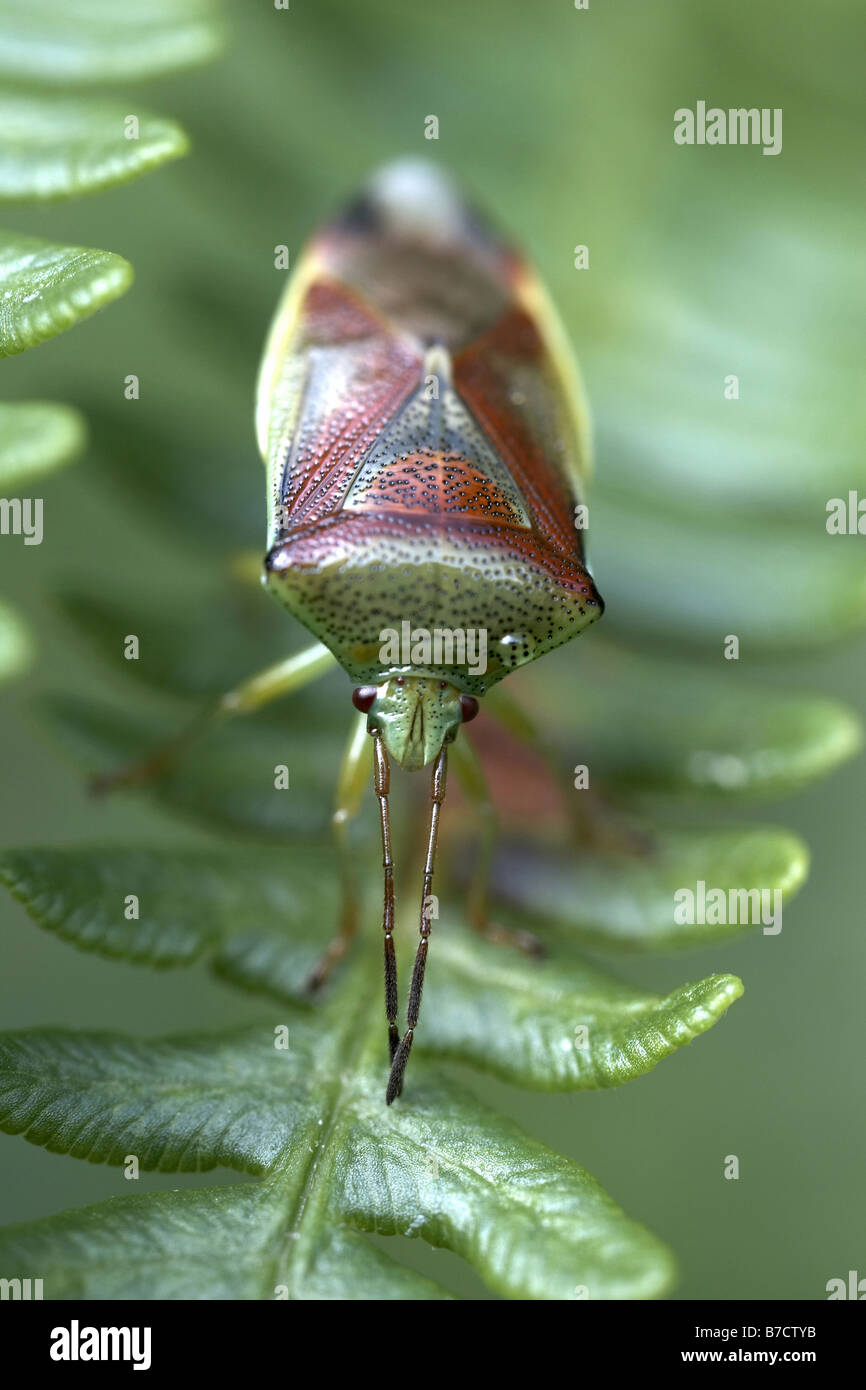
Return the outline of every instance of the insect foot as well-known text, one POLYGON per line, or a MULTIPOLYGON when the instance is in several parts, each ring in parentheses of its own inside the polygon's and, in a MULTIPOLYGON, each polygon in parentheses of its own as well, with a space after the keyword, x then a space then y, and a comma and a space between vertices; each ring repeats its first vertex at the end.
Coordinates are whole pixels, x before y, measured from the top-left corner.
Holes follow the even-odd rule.
POLYGON ((507 946, 537 960, 543 959, 547 954, 545 946, 535 935, 527 931, 509 928, 494 922, 474 923, 474 929, 481 935, 494 944, 507 946))

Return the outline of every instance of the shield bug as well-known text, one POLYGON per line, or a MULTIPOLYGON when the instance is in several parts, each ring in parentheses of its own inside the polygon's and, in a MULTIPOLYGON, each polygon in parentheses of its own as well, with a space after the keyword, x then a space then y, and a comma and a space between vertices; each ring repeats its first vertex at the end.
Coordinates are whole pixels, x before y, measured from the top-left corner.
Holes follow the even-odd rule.
MULTIPOLYGON (((430 899, 449 747, 486 692, 510 672, 570 640, 602 614, 602 603, 584 561, 583 530, 577 521, 588 468, 586 413, 577 369, 556 314, 532 269, 467 207, 450 180, 433 166, 413 162, 389 166, 377 174, 347 211, 314 236, 292 276, 271 328, 259 378, 255 425, 268 476, 268 543, 263 576, 268 590, 319 639, 317 646, 255 678, 222 700, 222 713, 242 712, 299 686, 337 660, 354 683, 353 701, 361 716, 343 764, 335 826, 345 854, 345 825, 358 803, 368 735, 372 736, 374 790, 379 805, 384 869, 385 990, 391 1064, 385 1099, 398 1097, 418 1021, 431 926, 430 899), (399 1035, 389 794, 391 761, 411 770, 432 767, 429 828, 421 889, 420 928, 403 1037, 399 1035)), ((326 953, 313 982, 320 984, 356 929, 356 910, 347 884, 341 934, 326 953)))

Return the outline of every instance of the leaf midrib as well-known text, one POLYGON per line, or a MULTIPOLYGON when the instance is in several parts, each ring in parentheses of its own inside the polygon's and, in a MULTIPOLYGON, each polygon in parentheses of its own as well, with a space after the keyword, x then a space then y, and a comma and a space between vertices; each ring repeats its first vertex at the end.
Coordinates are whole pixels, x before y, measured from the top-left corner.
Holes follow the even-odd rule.
MULTIPOLYGON (((386 1035, 385 1011, 373 1004, 372 974, 363 940, 355 945, 358 960, 335 990, 328 1013, 345 1020, 342 1028, 332 1029, 326 1022, 326 1012, 322 1010, 324 1065, 311 1067, 311 1078, 324 1102, 323 1124, 316 1123, 292 1138, 290 1152, 296 1153, 301 1144, 317 1138, 295 1184, 287 1186, 287 1195, 293 1196, 292 1206, 272 1262, 272 1289, 290 1271, 292 1278, 290 1293, 314 1262, 325 1215, 332 1205, 329 1182, 340 1147, 338 1138, 343 1114, 351 1102, 365 1058, 375 1044, 374 1031, 382 1044, 386 1035), (355 1008, 340 1008, 340 1000, 358 999, 355 1008)), ((383 1067, 382 1102, 384 1107, 385 1074, 383 1067)))

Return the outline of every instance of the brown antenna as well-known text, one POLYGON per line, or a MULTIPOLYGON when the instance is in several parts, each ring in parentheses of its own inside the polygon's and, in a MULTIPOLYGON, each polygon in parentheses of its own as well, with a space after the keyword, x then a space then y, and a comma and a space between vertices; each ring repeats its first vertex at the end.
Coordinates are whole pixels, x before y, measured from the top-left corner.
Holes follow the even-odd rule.
POLYGON ((377 729, 374 733, 374 787, 379 806, 383 852, 384 892, 383 922, 384 944, 385 1010, 389 1028, 389 1053, 392 1064, 398 1049, 400 1039, 396 1021, 398 1009, 398 987, 396 957, 393 937, 394 925, 394 888, 390 820, 388 797, 390 789, 390 769, 387 754, 380 734, 377 729))
MULTIPOLYGON (((413 970, 407 1014, 407 1030, 392 1056, 392 1063, 386 1091, 386 1102, 389 1106, 401 1093, 405 1071, 412 1045, 420 1011, 431 923, 428 905, 434 870, 441 807, 445 797, 447 770, 447 748, 443 746, 434 762, 431 783, 431 814, 419 926, 420 938, 413 970)), ((396 1010, 396 981, 395 977, 395 1006, 396 1010)))

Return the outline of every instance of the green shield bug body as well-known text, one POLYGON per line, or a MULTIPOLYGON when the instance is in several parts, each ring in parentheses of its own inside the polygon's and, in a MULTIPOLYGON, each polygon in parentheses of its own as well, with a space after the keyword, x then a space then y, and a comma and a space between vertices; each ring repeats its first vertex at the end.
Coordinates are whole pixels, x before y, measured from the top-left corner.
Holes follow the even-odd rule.
MULTIPOLYGON (((372 735, 385 871, 385 976, 391 1059, 386 1101, 399 1096, 419 1014, 431 923, 428 909, 449 746, 488 690, 510 672, 575 637, 601 614, 603 605, 584 562, 582 529, 576 520, 588 471, 586 414, 579 377, 557 317, 532 269, 470 212, 449 180, 430 164, 402 163, 382 169, 347 211, 313 238, 293 274, 272 325, 260 373, 256 414, 257 436, 268 474, 267 588, 318 640, 317 646, 255 678, 222 700, 223 713, 248 710, 311 679, 337 660, 355 684, 353 700, 361 715, 345 761, 335 825, 341 842, 358 801, 366 734, 372 735), (393 872, 388 801, 391 759, 411 771, 432 764, 431 811, 416 958, 403 1038, 398 1034, 393 872)), ((324 956, 314 982, 320 984, 356 929, 356 909, 347 901, 341 934, 324 956)))

